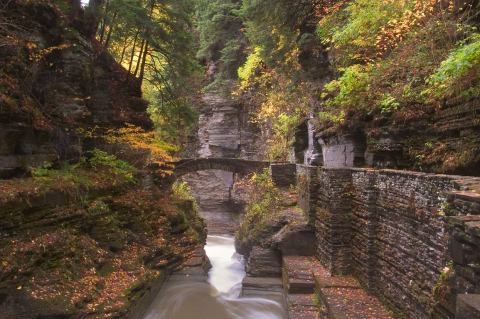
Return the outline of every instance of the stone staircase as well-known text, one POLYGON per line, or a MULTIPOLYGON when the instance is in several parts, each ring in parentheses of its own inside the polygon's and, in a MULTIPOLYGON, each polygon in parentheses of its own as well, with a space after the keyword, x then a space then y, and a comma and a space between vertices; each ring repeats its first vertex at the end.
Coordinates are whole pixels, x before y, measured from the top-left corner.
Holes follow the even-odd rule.
POLYGON ((262 248, 257 246, 252 249, 247 265, 247 274, 242 283, 242 295, 249 297, 259 297, 259 296, 274 300, 282 304, 285 304, 283 289, 283 285, 281 277, 281 259, 271 250, 262 248))
POLYGON ((284 256, 282 260, 283 262, 283 280, 287 303, 287 307, 290 319, 315 319, 319 317, 315 291, 315 279, 312 271, 314 264, 313 257, 295 256, 284 256))
POLYGON ((332 276, 320 263, 316 258, 308 256, 284 256, 282 260, 283 262, 283 281, 287 302, 288 313, 290 319, 308 319, 312 318, 329 319, 393 319, 392 316, 380 302, 377 298, 367 293, 360 285, 357 280, 350 276, 332 276))
POLYGON ((314 274, 318 296, 321 303, 321 318, 342 319, 346 318, 351 319, 393 319, 393 316, 377 298, 367 293, 360 285, 356 279, 350 276, 333 276, 324 268, 318 263, 314 269, 314 274))

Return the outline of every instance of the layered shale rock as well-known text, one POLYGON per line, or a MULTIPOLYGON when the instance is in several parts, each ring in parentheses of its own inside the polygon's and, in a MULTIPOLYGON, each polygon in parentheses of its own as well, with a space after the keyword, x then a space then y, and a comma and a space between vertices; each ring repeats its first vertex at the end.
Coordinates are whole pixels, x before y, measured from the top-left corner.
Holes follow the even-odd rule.
POLYGON ((141 99, 140 85, 121 67, 117 64, 109 54, 100 50, 72 25, 72 21, 56 6, 49 2, 26 2, 18 0, 8 2, 2 13, 2 19, 13 22, 14 26, 11 30, 2 30, 2 38, 13 40, 0 47, 1 80, 0 107, 0 177, 9 177, 19 175, 47 161, 76 159, 87 146, 88 138, 84 133, 96 127, 98 130, 122 126, 126 122, 145 127, 150 127, 151 123, 146 112, 147 103, 141 99))

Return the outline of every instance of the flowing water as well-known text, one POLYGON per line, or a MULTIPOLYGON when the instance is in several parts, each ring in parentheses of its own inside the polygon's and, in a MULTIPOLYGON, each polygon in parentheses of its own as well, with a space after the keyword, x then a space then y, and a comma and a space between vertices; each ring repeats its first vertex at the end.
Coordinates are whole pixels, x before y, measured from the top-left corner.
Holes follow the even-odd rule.
POLYGON ((148 311, 144 319, 285 319, 285 312, 281 304, 276 301, 263 298, 248 298, 240 297, 241 291, 241 283, 245 275, 243 257, 235 252, 233 236, 208 236, 205 250, 213 267, 209 270, 207 282, 196 281, 168 282, 162 290, 148 311))

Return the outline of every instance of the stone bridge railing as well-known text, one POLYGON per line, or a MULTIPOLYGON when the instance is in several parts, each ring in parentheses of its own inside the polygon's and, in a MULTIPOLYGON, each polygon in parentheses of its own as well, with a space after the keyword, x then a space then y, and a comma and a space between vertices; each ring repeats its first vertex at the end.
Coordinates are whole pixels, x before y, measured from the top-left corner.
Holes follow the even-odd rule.
POLYGON ((175 162, 167 163, 173 167, 174 177, 177 178, 189 173, 205 170, 222 170, 242 175, 247 175, 255 172, 259 172, 266 168, 270 168, 270 172, 273 181, 276 185, 281 187, 288 186, 296 182, 296 165, 288 163, 276 163, 265 161, 260 161, 232 158, 197 158, 193 159, 183 159, 175 162))

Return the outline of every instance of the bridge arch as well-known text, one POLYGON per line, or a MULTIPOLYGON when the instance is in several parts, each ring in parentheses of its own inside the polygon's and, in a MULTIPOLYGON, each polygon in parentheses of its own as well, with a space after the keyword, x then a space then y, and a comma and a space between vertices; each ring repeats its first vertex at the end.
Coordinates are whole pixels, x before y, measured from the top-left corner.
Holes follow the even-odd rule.
POLYGON ((204 170, 221 170, 231 172, 236 174, 245 175, 255 172, 258 172, 266 168, 270 167, 270 162, 264 161, 259 161, 231 158, 197 158, 193 159, 184 159, 171 163, 173 166, 174 176, 178 178, 186 174, 204 170))

